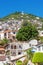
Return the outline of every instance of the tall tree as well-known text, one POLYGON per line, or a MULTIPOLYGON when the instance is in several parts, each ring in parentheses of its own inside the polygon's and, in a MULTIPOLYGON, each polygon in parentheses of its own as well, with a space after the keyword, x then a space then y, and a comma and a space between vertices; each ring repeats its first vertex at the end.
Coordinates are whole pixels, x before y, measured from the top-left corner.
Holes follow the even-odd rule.
POLYGON ((38 36, 38 32, 36 27, 30 23, 26 23, 25 26, 23 23, 23 25, 19 30, 16 36, 17 40, 22 41, 27 41, 31 39, 39 37, 38 36))

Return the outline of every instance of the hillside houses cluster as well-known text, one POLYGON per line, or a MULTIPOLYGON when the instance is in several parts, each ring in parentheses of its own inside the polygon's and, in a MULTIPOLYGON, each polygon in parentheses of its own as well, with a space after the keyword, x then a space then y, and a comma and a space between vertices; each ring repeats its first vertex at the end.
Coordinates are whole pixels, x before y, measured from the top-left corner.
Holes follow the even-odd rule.
MULTIPOLYGON (((17 32, 20 28, 23 21, 24 20, 14 20, 14 18, 4 21, 0 21, 0 39, 6 38, 9 39, 7 38, 11 39, 15 38, 15 36, 17 32)), ((35 20, 28 20, 33 24, 37 24, 37 27, 38 29, 41 28, 43 23, 39 21, 35 20)), ((41 31, 38 32, 41 34, 43 33, 42 31, 41 31)))
POLYGON ((21 21, 16 20, 12 19, 10 20, 5 21, 7 22, 3 21, 5 22, 0 21, 0 40, 5 38, 10 39, 14 39, 17 32, 21 26, 21 21))
POLYGON ((18 59, 20 59, 22 62, 24 58, 24 60, 26 59, 26 55, 27 55, 26 50, 28 50, 28 49, 32 48, 32 52, 43 52, 43 43, 41 43, 36 40, 35 39, 30 41, 30 42, 13 42, 13 43, 10 43, 8 45, 5 46, 4 47, 0 46, 0 61, 3 61, 3 63, 6 63, 7 62, 9 64, 13 62, 15 64, 18 59), (21 59, 22 59, 22 60, 21 59))
MULTIPOLYGON (((14 65, 17 60, 20 59, 26 56, 27 55, 26 52, 23 51, 25 51, 28 50, 29 48, 32 48, 32 52, 43 52, 43 44, 39 42, 37 40, 32 40, 27 42, 24 41, 24 42, 20 42, 16 40, 16 34, 20 28, 22 23, 22 21, 19 20, 14 20, 14 18, 8 20, 3 22, 2 21, 0 21, 0 40, 4 39, 5 38, 9 39, 10 41, 14 41, 7 44, 7 45, 4 46, 0 46, 0 61, 3 61, 4 62, 4 61, 10 63, 10 62, 14 62, 14 65), (16 40, 16 41, 15 40, 16 40)), ((32 20, 30 22, 32 22, 34 24, 34 23, 38 23, 39 26, 37 28, 41 28, 42 27, 42 23, 40 23, 39 21, 37 22, 37 20, 32 20)), ((41 30, 38 30, 39 33, 39 36, 43 36, 43 30, 41 31, 41 30)), ((22 61, 23 61, 23 60, 22 61)))

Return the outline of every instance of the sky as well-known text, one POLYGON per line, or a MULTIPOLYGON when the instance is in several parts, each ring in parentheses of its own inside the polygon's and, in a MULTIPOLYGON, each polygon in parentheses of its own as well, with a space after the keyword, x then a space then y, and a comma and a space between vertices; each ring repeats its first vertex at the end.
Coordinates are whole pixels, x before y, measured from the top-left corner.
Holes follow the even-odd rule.
POLYGON ((24 11, 23 12, 27 13, 31 14, 30 13, 40 17, 43 17, 43 0, 0 0, 0 18, 1 18, 15 12, 17 11, 20 12, 24 11))

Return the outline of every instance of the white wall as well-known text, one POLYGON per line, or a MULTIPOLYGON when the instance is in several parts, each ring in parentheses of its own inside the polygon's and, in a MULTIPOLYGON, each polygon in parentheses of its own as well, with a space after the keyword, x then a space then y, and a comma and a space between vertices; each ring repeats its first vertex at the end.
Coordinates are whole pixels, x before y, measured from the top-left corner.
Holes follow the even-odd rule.
POLYGON ((30 47, 28 43, 23 43, 23 50, 29 49, 30 47))
POLYGON ((8 40, 8 33, 6 33, 6 37, 8 40))
POLYGON ((0 37, 1 40, 4 39, 4 33, 2 33, 1 32, 0 37))
POLYGON ((41 31, 39 31, 39 36, 43 36, 43 30, 41 31))
POLYGON ((43 48, 41 44, 40 47, 40 51, 38 47, 37 46, 37 51, 35 52, 43 52, 43 49, 41 48, 43 48))

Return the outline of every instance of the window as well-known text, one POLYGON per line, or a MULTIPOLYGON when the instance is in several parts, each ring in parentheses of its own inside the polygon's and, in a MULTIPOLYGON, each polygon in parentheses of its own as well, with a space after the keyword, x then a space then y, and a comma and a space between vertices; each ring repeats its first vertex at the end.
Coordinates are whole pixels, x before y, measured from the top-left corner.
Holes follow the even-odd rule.
POLYGON ((9 31, 8 33, 10 33, 9 31))
POLYGON ((12 56, 16 56, 16 52, 12 52, 12 56))
POLYGON ((13 51, 12 49, 11 54, 12 56, 16 56, 16 50, 13 51))
POLYGON ((43 35, 43 32, 42 33, 43 35))
POLYGON ((0 29, 1 32, 3 30, 1 29, 0 29))
POLYGON ((4 33, 4 36, 6 36, 6 33, 4 33))
POLYGON ((13 36, 13 39, 15 39, 15 36, 13 36))
POLYGON ((11 49, 13 49, 13 45, 11 45, 11 49))
POLYGON ((14 32, 13 32, 14 34, 16 33, 14 32))
POLYGON ((16 49, 16 45, 14 45, 14 49, 16 49))
POLYGON ((43 44, 42 46, 42 51, 43 49, 43 44))
POLYGON ((19 45, 19 48, 22 49, 22 47, 23 46, 19 45))
POLYGON ((28 45, 31 47, 31 44, 28 45))
POLYGON ((22 52, 18 52, 18 55, 22 54, 20 53, 22 52))
POLYGON ((22 50, 18 50, 18 54, 19 56, 22 52, 22 50))
POLYGON ((38 50, 40 51, 40 46, 38 46, 38 50))

